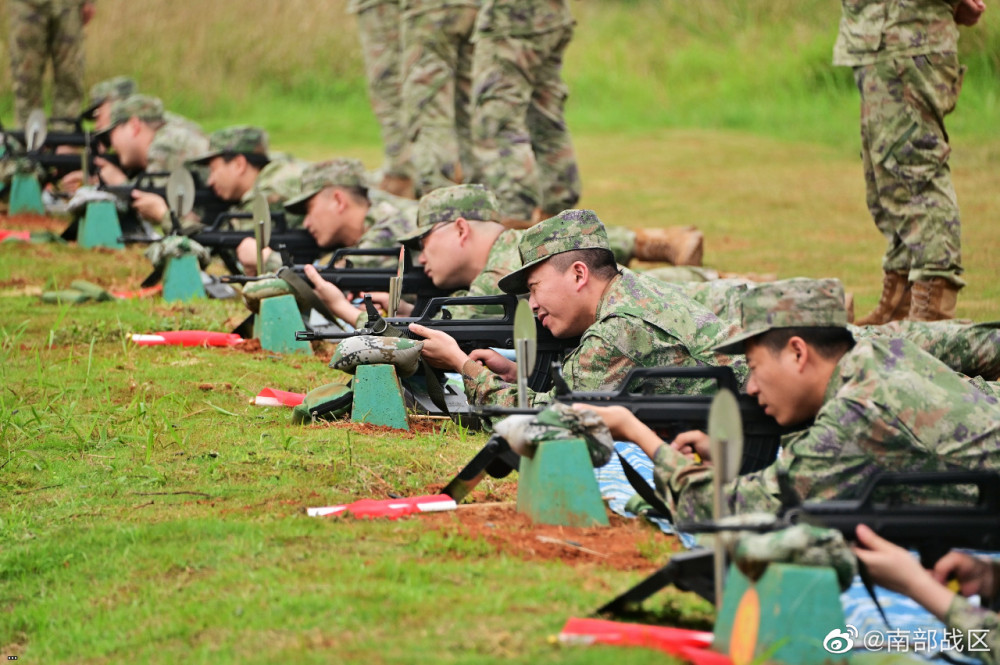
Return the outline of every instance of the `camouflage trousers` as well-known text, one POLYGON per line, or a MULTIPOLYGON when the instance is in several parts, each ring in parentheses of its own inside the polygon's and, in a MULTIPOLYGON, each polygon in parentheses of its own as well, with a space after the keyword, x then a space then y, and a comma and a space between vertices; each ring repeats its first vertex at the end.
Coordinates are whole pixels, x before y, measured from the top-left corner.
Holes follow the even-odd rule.
POLYGON ((581 183, 574 150, 564 116, 568 89, 561 77, 563 55, 572 37, 572 25, 526 37, 482 35, 477 41, 473 64, 473 105, 472 132, 477 179, 495 193, 505 217, 529 220, 535 207, 550 216, 575 206, 580 197, 581 183))
POLYGON ((1000 380, 1000 322, 972 324, 951 321, 921 322, 899 321, 875 326, 850 327, 852 334, 859 339, 876 337, 880 338, 895 337, 907 339, 955 371, 971 377, 981 376, 988 381, 1000 380))
POLYGON ((960 224, 958 204, 950 176, 948 136, 944 126, 944 117, 954 109, 964 73, 955 54, 930 54, 888 60, 854 68, 854 75, 861 97, 861 134, 868 207, 879 230, 888 242, 882 266, 885 272, 908 272, 910 281, 942 277, 961 287, 960 224))
POLYGON ((400 28, 401 14, 398 0, 390 0, 361 11, 357 16, 357 20, 371 105, 380 126, 385 155, 384 173, 388 175, 408 176, 406 153, 407 142, 402 115, 402 89, 400 28))
MULTIPOLYGON (((56 118, 75 118, 79 115, 84 92, 84 74, 83 23, 81 13, 82 0, 9 0, 10 14, 10 54, 16 119, 23 126, 32 109, 43 108, 43 77, 47 63, 51 58, 53 73, 53 100, 51 117, 56 118)), ((70 130, 74 127, 69 124, 63 127, 53 126, 59 129, 70 130)))
POLYGON ((402 93, 405 124, 418 196, 440 188, 462 182, 472 163, 469 125, 472 57, 473 47, 470 41, 477 13, 475 7, 445 7, 402 18, 403 87, 402 93))

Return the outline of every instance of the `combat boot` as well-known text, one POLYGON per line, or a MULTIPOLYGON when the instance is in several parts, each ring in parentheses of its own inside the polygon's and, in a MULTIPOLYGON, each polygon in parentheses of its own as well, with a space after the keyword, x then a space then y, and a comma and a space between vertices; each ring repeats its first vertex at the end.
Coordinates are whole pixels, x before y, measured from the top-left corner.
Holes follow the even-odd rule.
POLYGON ((387 174, 383 178, 379 186, 381 190, 396 196, 403 198, 412 199, 416 199, 415 186, 413 181, 410 177, 387 174))
POLYGON ((884 276, 882 293, 878 302, 873 311, 864 317, 855 321, 856 325, 862 326, 869 325, 881 325, 893 321, 905 319, 909 313, 911 300, 911 290, 907 272, 887 272, 884 276))
POLYGON ((953 319, 954 317, 957 298, 957 294, 961 287, 957 286, 945 278, 939 277, 934 277, 928 280, 920 280, 912 283, 912 301, 909 313, 908 320, 913 321, 933 321, 953 319))
POLYGON ((693 226, 675 226, 664 229, 652 229, 642 228, 634 229, 636 236, 634 253, 634 258, 644 261, 665 261, 677 266, 687 265, 694 266, 702 266, 703 247, 704 239, 702 233, 693 226))

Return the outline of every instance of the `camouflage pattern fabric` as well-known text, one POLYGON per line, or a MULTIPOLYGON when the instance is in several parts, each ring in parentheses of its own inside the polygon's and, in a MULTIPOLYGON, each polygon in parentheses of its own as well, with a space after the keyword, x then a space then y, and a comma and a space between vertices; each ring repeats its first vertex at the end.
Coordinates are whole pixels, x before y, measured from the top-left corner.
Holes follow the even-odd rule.
POLYGON ((193 255, 197 258, 202 269, 207 267, 211 259, 211 254, 209 250, 192 239, 181 235, 171 235, 150 245, 143 254, 152 263, 155 269, 164 268, 168 258, 178 258, 189 255, 193 255))
MULTIPOLYGON (((949 469, 997 469, 1000 465, 1000 402, 959 377, 954 371, 904 339, 861 340, 838 361, 814 422, 808 429, 785 436, 781 456, 766 469, 741 476, 725 487, 731 513, 776 512, 781 506, 779 480, 786 473, 791 487, 804 500, 855 499, 860 487, 874 474, 881 471, 935 471, 949 469)), ((653 457, 656 489, 680 519, 708 520, 711 513, 711 466, 693 462, 664 444, 653 457)), ((933 488, 921 495, 914 491, 896 499, 913 503, 932 496, 933 488)))
POLYGON ((383 172, 388 175, 407 177, 411 174, 408 163, 406 134, 402 114, 402 89, 401 16, 399 0, 369 0, 358 2, 352 2, 347 11, 356 14, 369 95, 373 111, 380 126, 385 158, 383 172))
POLYGON ((420 240, 431 232, 436 224, 453 222, 460 218, 472 221, 502 221, 495 195, 482 185, 476 184, 443 187, 425 195, 418 201, 416 228, 414 232, 399 238, 399 242, 416 250, 420 249, 420 240))
POLYGON ((577 410, 566 404, 554 403, 535 415, 516 415, 508 417, 494 424, 494 431, 508 442, 512 450, 525 457, 533 457, 539 445, 547 441, 560 440, 580 439, 585 442, 594 467, 602 467, 610 461, 614 451, 614 441, 609 429, 601 417, 591 410, 577 410))
POLYGON ((838 279, 826 279, 793 278, 786 280, 762 283, 748 289, 740 301, 741 321, 743 332, 728 339, 725 343, 718 346, 717 350, 728 353, 744 353, 744 342, 775 328, 796 327, 846 327, 847 321, 843 287, 838 279))
POLYGON ((476 1, 404 0, 402 4, 403 120, 410 151, 416 189, 419 195, 460 182, 471 173, 472 160, 470 126, 471 103, 472 37, 478 5, 476 1))
POLYGON ((564 53, 572 38, 574 22, 569 12, 568 0, 487 0, 480 12, 476 30, 472 73, 473 89, 472 136, 477 180, 484 183, 496 193, 506 217, 528 220, 536 208, 550 215, 575 206, 581 195, 581 179, 564 112, 569 91, 561 76, 564 53))
POLYGON ((419 367, 420 353, 423 347, 423 342, 406 338, 369 335, 361 335, 348 338, 338 344, 329 364, 330 368, 354 374, 358 365, 391 364, 395 367, 399 376, 404 378, 413 375, 419 367))
POLYGON ((66 205, 67 211, 79 216, 83 215, 88 204, 92 202, 108 201, 114 203, 121 213, 120 207, 123 205, 119 198, 109 192, 100 190, 93 186, 86 185, 78 188, 66 205))
POLYGON ((368 183, 368 177, 361 160, 340 158, 312 164, 303 169, 300 184, 300 191, 296 197, 285 202, 285 209, 295 214, 306 215, 308 201, 323 190, 329 187, 338 187, 350 189, 367 189, 368 183))
POLYGON ((835 571, 841 591, 847 591, 858 571, 857 559, 839 531, 805 524, 799 524, 765 533, 723 532, 722 536, 731 542, 727 544, 735 564, 748 578, 755 581, 761 577, 770 563, 787 563, 806 566, 829 567, 835 571))
POLYGON ((519 242, 518 249, 521 259, 521 268, 500 279, 499 286, 504 292, 518 295, 527 293, 526 279, 534 266, 556 254, 583 249, 605 249, 610 251, 606 230, 596 214, 591 210, 564 210, 554 217, 544 220, 524 231, 519 242))
MULTIPOLYGON (((399 247, 398 239, 415 231, 416 222, 412 211, 407 211, 387 202, 374 203, 369 209, 365 219, 366 230, 355 247, 362 249, 371 249, 399 247)), ((352 257, 351 262, 358 267, 395 267, 398 263, 398 255, 387 257, 352 257)), ((417 202, 410 202, 415 210, 417 202)))
POLYGON ((248 125, 236 125, 217 130, 210 135, 208 152, 198 156, 191 162, 206 164, 216 157, 228 154, 237 154, 258 155, 264 157, 268 156, 269 138, 267 132, 261 128, 248 125))
POLYGON ((69 289, 58 291, 51 291, 43 292, 41 296, 42 302, 50 304, 61 304, 65 303, 78 304, 86 302, 102 302, 114 300, 112 294, 96 284, 82 280, 74 280, 71 284, 69 289))
MULTIPOLYGON (((960 631, 963 636, 968 636, 972 630, 974 635, 982 635, 982 631, 986 631, 985 645, 989 649, 985 651, 978 650, 968 654, 989 665, 1000 665, 1000 619, 997 614, 984 608, 972 605, 968 599, 956 594, 945 615, 944 622, 948 628, 960 631)), ((967 639, 958 646, 963 650, 968 649, 969 643, 967 639)))
MULTIPOLYGON (((502 292, 497 283, 499 279, 520 267, 520 257, 517 248, 521 235, 521 230, 507 229, 500 233, 494 242, 483 269, 473 280, 468 289, 454 292, 453 296, 475 296, 500 295, 502 292)), ((465 319, 486 318, 500 314, 500 308, 464 306, 451 306, 447 308, 455 319, 465 319)))
POLYGON ((1000 322, 970 324, 953 321, 921 322, 898 321, 883 325, 858 327, 853 325, 848 327, 856 339, 873 338, 903 338, 913 343, 955 371, 973 377, 980 376, 989 381, 1000 379, 1000 322))
MULTIPOLYGON (((271 161, 259 171, 254 187, 245 193, 237 204, 232 207, 234 211, 253 212, 253 202, 258 191, 265 195, 272 213, 284 213, 289 228, 300 228, 305 217, 285 211, 284 203, 299 193, 302 172, 309 165, 302 160, 279 158, 271 161)), ((234 219, 231 223, 234 230, 252 230, 252 219, 234 219)))
POLYGON ((943 118, 955 108, 964 72, 957 59, 958 31, 949 2, 896 3, 885 0, 844 0, 840 31, 834 53, 834 64, 852 66, 861 98, 861 137, 868 206, 877 227, 888 242, 882 265, 885 272, 908 272, 910 281, 942 277, 961 287, 960 222, 958 204, 950 177, 948 137, 943 118))
POLYGON ((118 76, 101 81, 95 84, 90 88, 89 95, 89 101, 92 107, 99 105, 110 99, 112 100, 123 99, 136 93, 137 91, 137 84, 133 78, 126 76, 118 76))
MULTIPOLYGON (((9 32, 10 58, 16 117, 22 127, 33 108, 44 108, 43 93, 43 77, 46 65, 51 60, 53 71, 53 91, 52 118, 76 118, 80 114, 84 92, 84 64, 82 0, 9 0, 10 15, 9 32)), ((71 122, 62 126, 53 124, 52 128, 71 132, 74 128, 71 122)))
POLYGON ((304 396, 302 403, 294 407, 291 420, 295 424, 311 424, 315 419, 310 411, 330 402, 338 401, 345 402, 344 406, 328 411, 321 418, 325 420, 331 420, 349 413, 352 407, 352 401, 346 398, 354 393, 350 387, 341 383, 335 382, 321 386, 310 391, 304 396))
POLYGON ((193 158, 207 151, 208 147, 208 140, 204 133, 170 121, 165 121, 163 125, 158 128, 148 150, 146 172, 169 172, 178 168, 184 168, 185 164, 193 158))
POLYGON ((260 309, 260 302, 267 298, 290 294, 295 295, 291 287, 285 280, 275 277, 272 277, 264 279, 248 282, 243 286, 242 292, 243 300, 250 311, 254 313, 259 313, 260 309))
MULTIPOLYGON (((598 306, 594 323, 583 333, 579 346, 569 352, 564 361, 563 375, 570 388, 576 391, 593 391, 617 388, 631 369, 637 367, 727 365, 732 367, 741 386, 748 376, 745 360, 742 356, 729 356, 713 352, 712 347, 739 330, 735 324, 724 322, 673 287, 625 269, 609 284, 598 306)), ((515 406, 517 402, 517 388, 481 366, 467 363, 463 370, 465 387, 470 403, 515 406)), ((670 379, 657 383, 658 392, 677 394, 707 394, 715 390, 715 382, 692 379, 670 379)), ((548 393, 529 392, 529 401, 533 406, 553 402, 554 390, 548 393)))

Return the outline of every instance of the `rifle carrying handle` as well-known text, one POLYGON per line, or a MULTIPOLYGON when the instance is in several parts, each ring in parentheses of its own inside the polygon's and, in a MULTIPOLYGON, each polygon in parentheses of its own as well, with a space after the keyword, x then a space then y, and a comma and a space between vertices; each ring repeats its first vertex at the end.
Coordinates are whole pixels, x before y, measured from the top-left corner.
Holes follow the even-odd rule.
POLYGON ((457 296, 435 297, 430 299, 416 323, 422 324, 430 320, 447 305, 476 306, 503 305, 505 314, 500 318, 489 318, 481 320, 485 324, 492 324, 509 322, 513 326, 513 316, 518 301, 515 296, 505 295, 491 295, 487 296, 457 296))
POLYGON ((641 391, 628 389, 634 382, 642 380, 669 378, 714 379, 719 389, 728 389, 735 395, 739 395, 739 388, 732 368, 724 366, 712 366, 706 365, 695 367, 643 367, 633 368, 625 378, 620 387, 619 396, 625 396, 641 391))

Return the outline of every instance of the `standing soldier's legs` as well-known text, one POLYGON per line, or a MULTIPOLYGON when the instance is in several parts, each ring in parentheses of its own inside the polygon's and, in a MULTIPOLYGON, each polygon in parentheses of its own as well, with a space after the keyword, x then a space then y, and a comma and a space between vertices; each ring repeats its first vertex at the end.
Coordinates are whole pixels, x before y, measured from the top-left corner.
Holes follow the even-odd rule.
POLYGON ((948 165, 949 150, 943 117, 954 108, 962 73, 955 56, 930 55, 898 59, 858 68, 857 76, 862 95, 862 132, 868 151, 878 201, 873 210, 882 209, 884 222, 883 232, 890 241, 884 263, 887 273, 906 270, 912 289, 910 318, 927 319, 952 318, 957 291, 964 285, 961 277, 959 213, 948 165))
POLYGON ((478 10, 466 10, 469 12, 461 19, 461 31, 459 36, 455 77, 455 127, 458 140, 460 164, 460 169, 455 182, 470 182, 469 176, 474 169, 473 144, 471 131, 473 102, 472 95, 472 71, 475 48, 471 41, 478 10))
POLYGON ((404 18, 402 28, 404 74, 403 93, 404 120, 410 144, 410 156, 416 175, 418 194, 424 194, 438 188, 458 183, 462 170, 459 142, 456 123, 456 73, 461 59, 460 48, 469 41, 476 14, 475 8, 458 7, 433 10, 404 18))
MULTIPOLYGON (((56 14, 53 20, 51 39, 51 47, 53 70, 53 100, 52 117, 57 118, 76 119, 79 115, 84 92, 84 57, 83 22, 79 2, 64 0, 56 3, 56 14)), ((68 123, 63 129, 70 131, 75 129, 75 123, 68 123)))
POLYGON ((43 108, 42 87, 42 80, 48 55, 48 32, 49 18, 44 11, 40 11, 35 4, 20 0, 9 0, 9 31, 11 71, 15 101, 15 113, 18 124, 23 126, 32 110, 36 108, 43 108))
POLYGON ((561 77, 563 55, 572 37, 572 27, 566 27, 536 37, 541 43, 541 49, 548 53, 537 73, 532 101, 528 109, 527 122, 537 163, 542 194, 542 212, 552 216, 565 209, 575 208, 581 193, 581 183, 575 153, 565 119, 564 111, 569 92, 561 77))
POLYGON ((527 222, 535 209, 541 207, 542 196, 535 157, 527 124, 527 112, 534 90, 534 73, 541 60, 530 39, 503 36, 494 38, 482 37, 476 43, 473 71, 474 89, 473 118, 473 139, 475 163, 477 167, 476 180, 487 186, 497 197, 504 218, 527 222))
POLYGON ((369 93, 373 111, 379 123, 385 154, 384 172, 387 180, 394 182, 408 180, 410 175, 405 151, 407 144, 402 115, 402 97, 400 7, 398 0, 378 4, 359 13, 357 19, 369 93))

